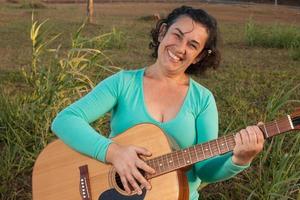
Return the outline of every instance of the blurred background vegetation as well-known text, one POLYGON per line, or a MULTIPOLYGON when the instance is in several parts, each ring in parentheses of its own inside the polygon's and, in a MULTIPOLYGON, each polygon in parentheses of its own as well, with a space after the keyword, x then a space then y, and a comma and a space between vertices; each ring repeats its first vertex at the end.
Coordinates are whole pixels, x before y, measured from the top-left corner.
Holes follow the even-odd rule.
MULTIPOLYGON (((45 4, 37 1, 31 3, 25 2, 0 2, 0 53, 1 57, 0 70, 0 163, 1 199, 31 199, 31 175, 34 162, 41 150, 56 137, 49 129, 53 117, 64 107, 85 94, 104 78, 121 69, 132 69, 144 67, 153 62, 148 48, 150 30, 155 24, 155 15, 165 16, 168 12, 183 3, 104 3, 95 5, 95 24, 85 24, 85 4, 45 4)), ((205 75, 192 77, 213 92, 216 98, 220 119, 220 135, 237 131, 246 126, 262 121, 266 122, 292 112, 296 106, 300 107, 300 8, 263 5, 233 5, 198 3, 188 4, 203 8, 216 17, 219 23, 222 38, 220 46, 223 57, 221 67, 216 71, 210 71, 205 75)), ((299 199, 300 181, 300 134, 290 133, 267 141, 264 152, 256 159, 250 168, 232 179, 203 187, 200 192, 203 199, 288 199, 299 199)), ((109 114, 92 125, 108 135, 109 131, 109 114)))

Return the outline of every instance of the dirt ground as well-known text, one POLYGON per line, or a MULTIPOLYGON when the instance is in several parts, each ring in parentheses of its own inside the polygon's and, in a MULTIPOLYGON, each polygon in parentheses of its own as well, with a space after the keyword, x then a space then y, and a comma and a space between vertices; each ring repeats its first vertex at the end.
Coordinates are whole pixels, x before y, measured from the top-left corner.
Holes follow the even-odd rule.
MULTIPOLYGON (((236 23, 243 23, 249 19, 250 17, 256 21, 263 23, 266 22, 279 22, 288 23, 296 25, 300 25, 300 7, 284 6, 281 5, 277 6, 265 4, 235 4, 231 5, 227 4, 201 3, 185 3, 188 5, 192 5, 196 7, 200 7, 205 9, 214 16, 220 21, 236 23)), ((95 4, 96 13, 101 13, 101 15, 110 15, 137 16, 150 15, 155 13, 159 13, 162 15, 169 12, 171 9, 179 5, 182 5, 182 3, 137 3, 131 2, 123 3, 120 2, 116 3, 101 3, 95 4)), ((26 13, 19 12, 15 13, 8 13, 0 9, 0 24, 13 20, 19 17, 23 17, 26 13)), ((81 7, 85 7, 85 4, 76 4, 81 7)), ((0 8, 5 4, 0 1, 0 8)), ((45 4, 50 7, 54 4, 45 4)), ((58 5, 63 8, 64 4, 63 4, 58 5)), ((64 5, 69 6, 70 4, 64 5)))

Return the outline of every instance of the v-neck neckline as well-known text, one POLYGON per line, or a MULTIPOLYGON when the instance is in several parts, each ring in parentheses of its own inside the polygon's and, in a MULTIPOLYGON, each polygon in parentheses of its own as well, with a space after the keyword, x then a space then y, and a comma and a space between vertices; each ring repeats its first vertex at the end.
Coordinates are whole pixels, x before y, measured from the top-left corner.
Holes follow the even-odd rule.
POLYGON ((167 124, 172 122, 176 120, 180 115, 183 111, 189 95, 190 95, 190 93, 192 80, 189 76, 189 82, 188 89, 186 93, 183 101, 181 105, 179 110, 178 111, 175 116, 167 121, 162 122, 155 119, 149 112, 145 101, 144 86, 144 79, 145 69, 144 67, 141 71, 140 76, 140 80, 139 84, 141 84, 141 88, 142 102, 142 106, 144 111, 148 117, 149 118, 154 122, 158 124, 167 124))

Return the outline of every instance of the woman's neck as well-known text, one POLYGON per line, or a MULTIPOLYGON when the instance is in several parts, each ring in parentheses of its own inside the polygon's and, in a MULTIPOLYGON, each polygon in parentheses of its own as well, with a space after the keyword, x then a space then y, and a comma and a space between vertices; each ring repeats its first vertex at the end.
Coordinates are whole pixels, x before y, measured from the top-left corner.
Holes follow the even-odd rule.
POLYGON ((189 77, 184 72, 176 73, 171 73, 167 71, 163 70, 163 68, 155 64, 151 65, 145 69, 145 76, 149 78, 156 79, 156 80, 171 84, 188 85, 189 81, 189 77))

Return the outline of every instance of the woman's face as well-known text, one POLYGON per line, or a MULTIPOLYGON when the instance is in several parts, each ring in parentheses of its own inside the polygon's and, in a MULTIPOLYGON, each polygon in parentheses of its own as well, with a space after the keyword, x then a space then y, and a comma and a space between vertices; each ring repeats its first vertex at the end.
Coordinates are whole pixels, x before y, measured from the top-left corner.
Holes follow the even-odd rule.
MULTIPOLYGON (((158 56, 157 61, 161 67, 170 72, 176 73, 177 72, 184 72, 191 64, 199 61, 199 54, 203 49, 205 45, 208 35, 206 28, 202 25, 193 21, 190 17, 186 16, 181 16, 171 25, 165 34, 161 36, 160 44, 158 50, 158 56)), ((162 27, 161 33, 165 32, 162 27)))

